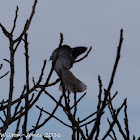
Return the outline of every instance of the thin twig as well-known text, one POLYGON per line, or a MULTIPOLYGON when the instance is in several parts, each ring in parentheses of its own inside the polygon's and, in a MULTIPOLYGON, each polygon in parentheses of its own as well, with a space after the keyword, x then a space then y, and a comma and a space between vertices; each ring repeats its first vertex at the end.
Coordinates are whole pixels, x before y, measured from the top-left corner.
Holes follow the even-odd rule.
MULTIPOLYGON (((30 94, 38 88, 42 88, 41 89, 45 86, 36 85, 34 86, 20 98, 20 97, 11 102, 12 105, 18 102, 22 99, 24 99, 27 95, 28 94, 29 95, 30 94)), ((6 106, 1 106, 0 109, 0 111, 6 108, 7 108, 8 105, 4 105, 6 106)))
POLYGON ((0 26, 3 32, 6 37, 9 37, 10 34, 2 24, 0 22, 0 26))
POLYGON ((41 72, 39 79, 37 83, 37 84, 41 84, 40 83, 42 80, 43 74, 44 76, 44 72, 46 65, 46 61, 48 60, 44 60, 44 62, 41 72))
POLYGON ((107 91, 109 92, 110 91, 113 84, 114 79, 117 68, 119 62, 121 49, 122 48, 123 36, 123 29, 121 29, 120 34, 120 41, 117 49, 117 53, 115 62, 112 73, 110 81, 108 87, 107 91))
POLYGON ((123 39, 123 29, 121 29, 120 32, 120 39, 118 48, 117 53, 116 59, 115 62, 112 73, 109 84, 108 85, 107 91, 105 92, 105 96, 103 101, 102 104, 100 111, 98 114, 98 118, 97 118, 95 123, 88 138, 88 140, 92 139, 94 135, 95 132, 100 124, 101 119, 101 115, 103 111, 106 106, 107 99, 110 91, 113 84, 114 79, 116 71, 120 57, 120 55, 123 39))
POLYGON ((86 124, 85 126, 86 134, 87 138, 89 136, 88 133, 88 128, 86 124))
POLYGON ((65 111, 67 111, 67 115, 72 124, 72 126, 76 127, 76 128, 81 135, 83 140, 87 140, 84 134, 82 129, 80 128, 79 123, 79 119, 77 122, 76 120, 72 114, 69 109, 64 108, 65 111))
MULTIPOLYGON (((28 40, 28 35, 26 34, 24 34, 25 42, 24 40, 25 46, 24 44, 25 52, 25 57, 26 71, 26 84, 27 88, 26 89, 27 93, 29 92, 29 62, 28 47, 28 42, 27 38, 28 40)), ((27 96, 25 98, 25 106, 26 108, 25 109, 27 110, 25 116, 24 123, 22 129, 23 127, 23 134, 26 134, 27 132, 27 127, 28 115, 29 101, 29 97, 28 93, 27 96)), ((25 136, 24 139, 26 139, 25 136)))
POLYGON ((125 105, 124 112, 125 116, 124 121, 125 125, 126 135, 128 140, 130 139, 130 135, 128 123, 127 109, 127 98, 125 101, 125 105))
POLYGON ((86 91, 74 104, 72 107, 69 108, 71 109, 77 105, 86 94, 86 91))
MULTIPOLYGON (((117 139, 114 129, 113 131, 113 127, 112 130, 111 130, 114 137, 114 140, 118 140, 117 139)), ((107 120, 109 124, 110 126, 111 124, 111 123, 107 117, 107 120)))
POLYGON ((0 71, 2 69, 3 65, 4 64, 0 64, 0 71))
POLYGON ((95 112, 83 119, 84 120, 79 121, 79 123, 81 123, 85 121, 93 116, 97 113, 97 111, 95 112))
MULTIPOLYGON (((32 10, 29 18, 26 22, 24 28, 22 32, 19 36, 20 37, 17 37, 14 41, 14 43, 19 42, 17 41, 21 42, 23 35, 26 34, 26 33, 30 26, 32 20, 35 13, 35 11, 38 0, 35 0, 33 6, 32 5, 32 10)), ((14 53, 16 51, 19 45, 18 44, 14 50, 14 53)))
POLYGON ((74 107, 74 115, 73 113, 74 119, 76 117, 77 107, 77 103, 76 105, 77 99, 77 95, 75 91, 74 93, 74 102, 75 106, 74 107))
MULTIPOLYGON (((98 101, 97 110, 97 117, 95 118, 99 118, 101 109, 101 104, 102 90, 102 81, 99 75, 98 75, 99 89, 98 101)), ((97 140, 99 135, 100 127, 100 121, 99 121, 97 126, 96 129, 96 134, 95 139, 97 140)))
MULTIPOLYGON (((118 108, 116 113, 114 117, 113 116, 113 121, 110 125, 109 129, 108 130, 104 136, 101 140, 105 140, 106 138, 112 130, 116 122, 117 124, 118 120, 117 117, 122 108, 125 104, 125 99, 124 101, 120 107, 121 108, 118 108)), ((126 136, 124 136, 124 139, 126 140, 126 136)))
POLYGON ((8 72, 1 76, 0 75, 0 79, 1 79, 7 75, 8 75, 9 71, 8 72))
POLYGON ((21 103, 21 100, 26 89, 26 85, 24 85, 23 91, 22 91, 19 102, 18 103, 15 108, 14 116, 16 116, 18 108, 21 103))
MULTIPOLYGON (((15 134, 18 134, 19 130, 19 128, 21 120, 23 108, 22 106, 20 109, 20 118, 18 120, 16 128, 15 134)), ((10 140, 16 140, 16 137, 14 137, 10 140)))
POLYGON ((31 96, 30 100, 29 101, 30 104, 33 100, 34 98, 34 92, 31 96))
POLYGON ((38 129, 43 126, 52 118, 58 107, 61 102, 61 101, 63 97, 63 96, 62 94, 59 100, 56 105, 56 106, 53 110, 51 114, 48 118, 43 121, 45 122, 43 122, 35 128, 34 128, 30 130, 29 129, 29 133, 33 132, 33 131, 38 129))
POLYGON ((19 127, 21 119, 22 112, 23 108, 21 106, 20 113, 20 118, 18 119, 17 126, 15 133, 18 134, 19 130, 19 127))
POLYGON ((32 81, 35 87, 35 85, 36 85, 34 77, 32 77, 32 81))
POLYGON ((4 125, 5 122, 2 118, 1 116, 0 118, 1 121, 4 125))
POLYGON ((96 121, 96 118, 95 118, 90 121, 84 124, 80 125, 80 127, 82 127, 95 121, 96 121))
POLYGON ((110 133, 109 136, 112 140, 114 140, 114 139, 110 133))
MULTIPOLYGON (((61 120, 55 116, 53 115, 52 117, 54 118, 64 125, 70 128, 71 128, 73 127, 65 123, 61 120)), ((38 106, 36 105, 37 108, 41 111, 45 112, 46 114, 50 115, 52 114, 48 112, 43 109, 42 109, 38 106)))
POLYGON ((16 26, 16 23, 18 15, 18 9, 19 11, 18 5, 15 13, 15 16, 14 23, 11 33, 12 35, 14 31, 16 26))
MULTIPOLYGON (((35 129, 39 124, 40 120, 42 116, 42 110, 40 110, 40 113, 37 121, 36 124, 35 129)), ((36 132, 36 128, 33 133, 34 135, 36 132)), ((30 140, 32 140, 33 137, 31 137, 30 140)), ((43 108, 42 107, 42 109, 43 109, 43 108)))
POLYGON ((12 65, 10 61, 6 59, 2 59, 7 62, 11 65, 12 65))
POLYGON ((8 102, 8 100, 4 101, 4 98, 0 103, 1 104, 9 103, 8 102))
POLYGON ((52 86, 56 84, 60 81, 60 78, 59 78, 57 79, 56 80, 56 81, 47 85, 47 87, 52 86))
MULTIPOLYGON (((120 132, 124 139, 126 139, 126 136, 122 129, 122 128, 117 118, 116 117, 116 111, 114 110, 112 102, 110 102, 110 104, 108 106, 113 119, 113 121, 114 119, 118 127, 120 132)), ((109 95, 109 100, 111 97, 110 96, 110 92, 109 95)), ((124 102, 125 104, 125 100, 126 100, 125 98, 124 102)), ((117 112, 119 110, 118 108, 117 112)), ((113 123, 112 125, 114 125, 113 123)), ((117 93, 117 92, 116 91, 116 93, 117 93)))

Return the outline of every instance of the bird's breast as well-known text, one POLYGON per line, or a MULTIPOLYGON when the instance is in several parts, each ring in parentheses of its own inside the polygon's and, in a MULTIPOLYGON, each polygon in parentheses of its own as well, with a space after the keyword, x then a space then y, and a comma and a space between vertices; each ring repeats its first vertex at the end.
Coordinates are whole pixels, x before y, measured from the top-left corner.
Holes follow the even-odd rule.
POLYGON ((59 77, 60 76, 61 78, 62 73, 61 75, 63 67, 62 61, 58 58, 55 64, 54 70, 55 70, 59 77))

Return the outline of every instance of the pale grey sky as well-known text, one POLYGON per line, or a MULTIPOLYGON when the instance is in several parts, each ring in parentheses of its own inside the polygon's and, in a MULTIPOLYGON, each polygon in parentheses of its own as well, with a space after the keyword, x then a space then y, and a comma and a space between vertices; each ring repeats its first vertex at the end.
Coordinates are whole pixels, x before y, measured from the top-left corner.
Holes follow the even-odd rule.
MULTIPOLYGON (((79 105, 80 111, 78 112, 80 116, 84 117, 91 112, 96 109, 98 89, 98 83, 97 79, 99 74, 103 81, 104 88, 107 87, 113 66, 119 41, 120 29, 124 28, 124 39, 119 66, 116 74, 112 93, 120 92, 114 101, 115 106, 118 107, 123 102, 124 98, 128 98, 128 105, 129 125, 131 132, 131 139, 133 134, 139 137, 140 123, 140 104, 139 100, 140 96, 139 89, 140 81, 140 63, 139 65, 140 57, 140 19, 139 15, 140 11, 140 0, 119 0, 115 1, 109 0, 104 1, 82 0, 74 0, 68 1, 64 0, 54 1, 41 0, 38 3, 35 15, 32 22, 29 32, 30 71, 32 71, 30 76, 37 78, 39 74, 44 59, 49 59, 52 52, 58 46, 60 37, 59 36, 61 31, 64 35, 64 44, 67 44, 73 47, 81 45, 89 47, 94 46, 89 56, 84 61, 74 65, 72 70, 75 75, 88 86, 86 98, 79 105)), ((0 9, 0 22, 9 30, 11 30, 15 14, 16 6, 19 5, 19 12, 18 16, 17 29, 15 33, 15 37, 21 32, 27 18, 29 17, 34 0, 1 0, 0 9)), ((20 93, 25 80, 24 69, 24 50, 22 45, 21 45, 16 55, 16 78, 18 81, 15 85, 17 91, 14 96, 15 97, 19 96, 19 91, 20 93)), ((8 64, 3 61, 3 58, 9 58, 8 41, 0 30, 0 43, 1 47, 0 58, 0 63, 4 63, 3 73, 8 68, 8 64)), ((67 136, 72 130, 66 129, 60 124, 55 121, 50 123, 49 125, 39 131, 61 131, 63 136, 67 136)), ((4 98, 9 95, 7 94, 8 88, 5 87, 8 80, 8 77, 0 81, 0 86, 3 93, 0 93, 0 97, 4 98)), ((44 97, 41 98, 39 103, 40 107, 45 106, 47 110, 54 105, 44 97), (48 102, 50 103, 48 108, 48 102)), ((58 86, 55 88, 47 90, 56 96, 56 97, 60 95, 60 91, 57 90, 58 86)), ((51 66, 51 62, 47 62, 47 71, 49 72, 51 66)), ((65 119, 61 113, 57 112, 57 113, 61 118, 65 119)), ((52 81, 57 77, 55 73, 51 80, 52 81)), ((34 114, 36 109, 30 111, 34 114)), ((106 123, 102 128, 106 128, 106 123)), ((47 72, 45 76, 47 76, 47 72)))

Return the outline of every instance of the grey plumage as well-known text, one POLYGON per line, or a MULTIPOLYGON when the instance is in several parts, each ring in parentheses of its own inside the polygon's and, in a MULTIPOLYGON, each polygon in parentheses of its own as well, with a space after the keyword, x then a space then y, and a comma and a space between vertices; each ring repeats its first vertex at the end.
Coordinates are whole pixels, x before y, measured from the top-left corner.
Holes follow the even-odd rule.
MULTIPOLYGON (((77 92, 75 93, 80 92, 82 92, 86 90, 87 86, 82 82, 74 76, 70 70, 70 69, 73 65, 74 62, 76 58, 87 50, 87 47, 78 47, 72 48, 67 45, 64 45, 59 48, 59 54, 58 53, 58 48, 56 49, 55 49, 50 58, 50 61, 51 59, 53 63, 54 62, 56 58, 57 54, 58 54, 58 57, 56 62, 55 65, 54 69, 60 78, 62 79, 64 87, 66 87, 64 88, 70 92, 74 92, 72 93, 77 92)), ((62 86, 61 83, 59 88, 62 92, 62 86)))

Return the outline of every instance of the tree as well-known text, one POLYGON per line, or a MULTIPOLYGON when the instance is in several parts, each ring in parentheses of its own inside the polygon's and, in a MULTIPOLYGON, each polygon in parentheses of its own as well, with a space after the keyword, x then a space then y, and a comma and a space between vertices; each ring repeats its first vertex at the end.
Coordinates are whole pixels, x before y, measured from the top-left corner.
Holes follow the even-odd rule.
MULTIPOLYGON (((102 134, 102 140, 103 140, 109 137, 114 140, 117 140, 116 131, 114 131, 115 124, 118 128, 118 131, 122 136, 125 140, 130 140, 130 134, 128 122, 127 109, 127 99, 124 99, 123 103, 118 108, 114 108, 113 104, 113 100, 119 92, 117 92, 113 95, 111 94, 111 90, 118 65, 120 57, 121 50, 123 39, 123 28, 120 32, 120 38, 116 58, 110 80, 109 81, 108 87, 103 90, 103 86, 102 81, 100 76, 98 76, 99 88, 97 110, 90 114, 85 118, 81 120, 80 116, 76 116, 77 110, 78 110, 77 106, 82 99, 86 96, 86 92, 77 100, 77 93, 71 94, 63 88, 63 92, 61 96, 60 96, 58 100, 49 93, 46 89, 51 86, 53 86, 59 82, 64 82, 59 78, 52 83, 49 82, 54 70, 55 63, 60 54, 58 52, 55 62, 53 63, 47 78, 46 79, 45 83, 42 84, 42 80, 44 76, 44 72, 46 68, 46 64, 47 60, 44 60, 40 75, 36 83, 33 77, 32 83, 33 81, 33 85, 31 88, 29 79, 30 75, 29 63, 28 40, 28 31, 30 27, 33 17, 35 13, 36 6, 38 1, 35 0, 32 9, 30 16, 27 20, 23 29, 23 30, 16 39, 13 39, 14 29, 15 31, 18 16, 18 12, 19 8, 16 9, 14 23, 10 33, 1 23, 0 26, 4 35, 8 38, 9 42, 10 60, 4 58, 4 61, 8 62, 11 68, 4 74, 0 76, 1 81, 5 76, 9 76, 9 96, 7 100, 2 100, 0 103, 0 111, 4 114, 0 117, 1 123, 0 127, 1 133, 1 138, 5 139, 5 134, 8 129, 9 125, 13 124, 14 122, 18 123, 14 129, 15 134, 12 139, 19 139, 21 138, 26 139, 26 135, 31 134, 36 134, 36 131, 44 126, 47 122, 53 118, 58 121, 66 127, 68 127, 72 130, 71 138, 73 140, 79 140, 81 139, 86 140, 99 139, 99 135, 103 132, 100 131, 101 124, 101 120, 105 113, 105 109, 109 109, 112 119, 112 120, 107 119, 109 126, 105 134, 102 134), (25 57, 25 68, 26 82, 24 86, 23 84, 23 89, 21 94, 18 98, 13 100, 13 95, 15 91, 14 89, 15 75, 15 55, 18 49, 22 42, 24 43, 25 57), (36 103, 41 99, 39 99, 42 94, 46 94, 56 105, 51 113, 41 107, 37 106, 36 103), (31 108, 36 105, 37 110, 39 108, 40 113, 34 127, 29 130, 27 129, 28 123, 28 117, 31 108), (67 124, 61 119, 54 115, 59 106, 62 108, 69 121, 72 124, 67 124), (118 118, 119 113, 124 109, 124 123, 125 129, 123 129, 122 125, 118 118), (40 122, 43 112, 50 116, 41 122, 40 122), (18 135, 19 130, 22 130, 23 135, 18 135), (88 124, 92 125, 92 129, 88 129, 88 124), (38 92, 35 96, 34 92, 38 92), (24 119, 23 123, 20 119, 24 119), (64 100, 64 103, 61 101, 64 100), (75 102, 72 104, 71 102, 75 102)), ((54 136, 61 137, 61 134, 50 133, 46 135, 40 135, 44 139, 53 139, 54 136)), ((81 58, 75 61, 75 63, 79 62, 86 58, 91 51, 92 47, 90 47, 86 54, 81 58)), ((60 37, 60 42, 59 47, 63 44, 63 35, 61 32, 60 37)), ((2 70, 3 64, 0 65, 0 70, 2 70)), ((35 137, 30 135, 32 140, 35 137)), ((132 138, 135 139, 135 136, 132 138)))

